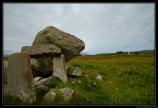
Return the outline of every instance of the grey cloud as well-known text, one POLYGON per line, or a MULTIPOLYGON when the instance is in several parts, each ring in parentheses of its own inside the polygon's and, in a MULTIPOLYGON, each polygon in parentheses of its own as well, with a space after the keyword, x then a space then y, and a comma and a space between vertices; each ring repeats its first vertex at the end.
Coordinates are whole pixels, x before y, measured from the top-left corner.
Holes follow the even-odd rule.
POLYGON ((22 46, 27 45, 31 45, 34 38, 37 33, 44 28, 49 25, 53 25, 65 31, 65 32, 69 32, 77 36, 85 41, 86 47, 83 52, 93 53, 106 52, 114 52, 118 50, 134 50, 149 49, 154 48, 154 4, 4 4, 4 49, 14 49, 19 51, 22 46), (12 44, 16 42, 18 44, 12 44))

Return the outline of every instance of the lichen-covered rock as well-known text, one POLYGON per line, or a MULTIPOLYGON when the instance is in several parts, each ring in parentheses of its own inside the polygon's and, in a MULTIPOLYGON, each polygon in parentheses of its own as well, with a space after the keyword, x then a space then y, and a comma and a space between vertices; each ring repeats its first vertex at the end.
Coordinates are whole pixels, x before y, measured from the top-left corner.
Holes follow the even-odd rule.
POLYGON ((74 92, 74 90, 70 88, 64 88, 59 90, 61 91, 63 95, 65 100, 67 100, 71 98, 74 92))
POLYGON ((65 69, 65 62, 64 55, 62 54, 58 57, 54 57, 53 60, 53 76, 58 77, 61 81, 66 82, 67 82, 67 75, 65 69))
POLYGON ((51 44, 46 44, 48 45, 42 45, 30 46, 26 46, 22 47, 21 52, 24 53, 28 54, 32 57, 39 57, 45 55, 50 56, 48 55, 53 56, 61 53, 61 49, 55 45, 51 44))
POLYGON ((29 55, 21 53, 16 53, 14 54, 9 57, 8 64, 7 82, 8 83, 9 93, 10 95, 15 96, 21 99, 30 103, 32 103, 36 98, 35 94, 35 90, 34 86, 32 82, 33 78, 31 70, 30 59, 29 55))
POLYGON ((51 89, 51 91, 45 94, 43 98, 44 102, 48 104, 52 104, 56 97, 56 95, 55 91, 52 91, 51 89))
POLYGON ((47 27, 38 33, 35 38, 32 45, 35 46, 40 45, 53 44, 59 47, 60 49, 61 47, 61 54, 62 52, 65 56, 65 58, 66 62, 78 55, 85 47, 85 46, 84 42, 75 36, 68 33, 62 31, 57 28, 52 26, 49 26, 47 27))

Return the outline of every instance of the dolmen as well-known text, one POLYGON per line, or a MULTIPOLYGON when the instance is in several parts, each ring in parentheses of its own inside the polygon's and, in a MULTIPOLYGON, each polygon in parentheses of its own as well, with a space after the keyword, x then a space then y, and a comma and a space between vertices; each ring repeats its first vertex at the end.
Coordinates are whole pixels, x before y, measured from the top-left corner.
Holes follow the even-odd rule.
POLYGON ((18 97, 23 100, 28 102, 31 103, 36 100, 35 89, 37 87, 43 85, 41 86, 53 87, 58 81, 62 81, 64 83, 68 81, 68 75, 73 75, 80 76, 81 74, 81 69, 78 67, 69 67, 64 64, 69 61, 79 55, 79 54, 85 47, 85 43, 80 39, 78 37, 60 30, 60 29, 57 28, 52 26, 49 26, 44 29, 37 33, 37 34, 31 46, 24 46, 21 48, 21 52, 12 54, 8 59, 7 67, 8 68, 4 70, 5 79, 5 94, 7 94, 18 97))

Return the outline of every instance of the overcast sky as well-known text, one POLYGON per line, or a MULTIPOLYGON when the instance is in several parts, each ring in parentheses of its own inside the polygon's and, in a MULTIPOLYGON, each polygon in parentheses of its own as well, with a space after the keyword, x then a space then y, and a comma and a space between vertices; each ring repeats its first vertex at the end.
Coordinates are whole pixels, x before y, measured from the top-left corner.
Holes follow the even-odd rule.
POLYGON ((64 31, 74 35, 81 39, 85 42, 85 48, 82 53, 90 53, 90 54, 114 52, 119 51, 132 51, 148 49, 154 49, 154 23, 155 25, 154 18, 154 4, 144 4, 146 3, 140 4, 112 4, 75 4, 71 3, 71 4, 40 4, 13 4, 3 4, 3 20, 4 34, 3 38, 4 42, 4 52, 19 52, 22 46, 26 46, 31 45, 37 33, 41 30, 48 26, 54 26, 64 31))

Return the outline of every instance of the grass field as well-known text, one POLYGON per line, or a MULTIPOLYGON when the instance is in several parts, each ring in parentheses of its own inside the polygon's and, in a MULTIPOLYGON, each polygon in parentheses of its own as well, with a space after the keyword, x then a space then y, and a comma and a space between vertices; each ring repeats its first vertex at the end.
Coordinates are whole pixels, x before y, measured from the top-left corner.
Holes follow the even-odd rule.
MULTIPOLYGON (((82 75, 81 77, 71 78, 69 76, 69 80, 76 79, 81 81, 81 83, 75 83, 75 84, 70 81, 66 83, 60 83, 55 87, 58 88, 69 87, 74 89, 75 92, 72 98, 68 101, 64 101, 60 95, 59 93, 56 99, 52 104, 102 104, 107 105, 114 104, 118 105, 121 104, 125 105, 129 104, 136 105, 140 104, 141 105, 145 105, 154 104, 155 100, 155 66, 155 60, 153 55, 110 55, 108 56, 79 56, 72 60, 67 63, 68 65, 76 67, 80 67, 82 71, 82 75), (95 80, 96 76, 99 72, 103 77, 103 81, 97 81, 95 80)), ((37 101, 32 104, 45 104, 42 100, 43 95, 42 91, 38 91, 37 94, 37 101)), ((11 102, 11 98, 6 98, 5 102, 6 101, 11 102)), ((18 102, 20 102, 19 99, 18 102)))

